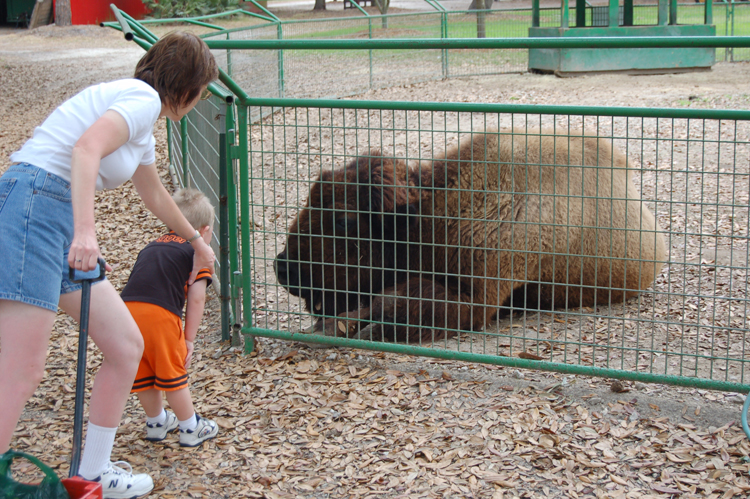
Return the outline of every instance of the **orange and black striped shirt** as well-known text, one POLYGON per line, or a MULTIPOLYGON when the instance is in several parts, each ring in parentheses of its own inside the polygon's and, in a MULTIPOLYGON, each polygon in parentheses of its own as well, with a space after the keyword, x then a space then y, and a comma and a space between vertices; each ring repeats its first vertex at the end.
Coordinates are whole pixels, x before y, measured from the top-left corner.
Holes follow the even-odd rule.
MULTIPOLYGON (((150 303, 161 307, 182 318, 187 292, 187 282, 193 267, 193 248, 188 242, 171 231, 148 244, 140 253, 133 268, 128 282, 121 293, 123 301, 134 301, 150 303)), ((196 280, 206 279, 209 285, 212 281, 212 273, 210 269, 204 268, 199 273, 196 280)))

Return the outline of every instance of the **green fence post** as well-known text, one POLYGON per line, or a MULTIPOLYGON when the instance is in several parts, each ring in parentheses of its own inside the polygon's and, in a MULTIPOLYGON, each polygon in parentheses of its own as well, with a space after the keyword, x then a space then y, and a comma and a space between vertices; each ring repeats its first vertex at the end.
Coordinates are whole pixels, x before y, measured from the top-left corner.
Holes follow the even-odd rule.
POLYGON ((219 132, 219 233, 220 250, 219 254, 220 270, 220 299, 221 321, 221 333, 222 341, 230 340, 231 336, 230 331, 230 274, 228 248, 228 202, 227 155, 226 110, 227 106, 225 102, 217 115, 218 121, 217 128, 219 132))
POLYGON ((238 206, 237 185, 235 179, 235 166, 241 152, 235 144, 236 138, 235 130, 236 124, 233 105, 228 105, 227 110, 227 159, 224 172, 227 182, 227 216, 229 260, 231 275, 231 284, 230 288, 231 298, 231 312, 232 320, 231 333, 233 346, 241 345, 240 331, 242 322, 240 298, 241 276, 239 269, 238 240, 238 221, 237 212, 238 206))
MULTIPOLYGON (((442 71, 444 79, 448 77, 449 72, 449 68, 448 66, 449 62, 448 58, 449 56, 448 49, 442 49, 442 71)), ((441 39, 448 39, 448 25, 447 12, 441 12, 441 39)))
MULTIPOLYGON (((247 268, 250 262, 250 226, 250 191, 249 156, 250 152, 248 143, 249 123, 249 109, 246 103, 239 103, 237 107, 239 143, 239 150, 246 152, 240 155, 239 161, 240 165, 239 171, 240 181, 240 211, 241 227, 240 231, 241 243, 242 303, 243 323, 245 328, 252 325, 252 298, 250 286, 252 280, 250 277, 251 269, 247 268)), ((245 336, 244 351, 250 354, 254 349, 254 341, 252 336, 245 336)))
POLYGON ((174 154, 172 143, 172 125, 171 121, 167 118, 165 118, 166 122, 167 144, 168 156, 169 160, 168 164, 168 168, 173 182, 175 173, 173 162, 174 154))
MULTIPOLYGON (((279 91, 279 96, 283 98, 285 93, 284 84, 284 64, 283 49, 278 49, 278 75, 279 81, 278 85, 279 91)), ((283 27, 280 21, 277 24, 277 39, 282 41, 283 37, 283 27)))
POLYGON ((540 27, 540 0, 532 0, 532 27, 540 27))
POLYGON ((185 115, 180 121, 181 147, 182 151, 183 169, 183 181, 186 187, 192 187, 192 182, 189 177, 189 169, 188 162, 189 156, 188 125, 187 117, 185 115))
POLYGON ((658 10, 657 25, 668 25, 668 7, 667 0, 658 0, 658 10))
MULTIPOLYGON (((585 27, 586 23, 586 11, 585 0, 576 0, 576 27, 585 27)), ((632 3, 632 0, 626 0, 626 2, 629 1, 632 3)))
POLYGON ((624 4, 623 9, 624 13, 623 20, 623 26, 633 26, 634 8, 634 4, 633 0, 624 0, 624 4))
POLYGON ((611 27, 619 27, 619 4, 618 0, 610 0, 609 5, 609 19, 608 26, 611 27))
MULTIPOLYGON (((369 51, 369 86, 371 90, 373 87, 373 52, 371 48, 369 51)), ((368 23, 369 39, 372 39, 372 18, 368 16, 368 23)))
POLYGON ((712 0, 705 0, 705 13, 704 24, 709 25, 713 24, 713 19, 712 0))
POLYGON ((670 0, 669 9, 669 24, 672 25, 676 25, 677 23, 678 12, 677 11, 678 9, 677 0, 670 0))
MULTIPOLYGON (((231 78, 232 74, 232 67, 231 50, 227 48, 227 56, 226 54, 227 60, 227 73, 231 78)), ((226 36, 227 40, 231 39, 230 37, 230 33, 227 33, 226 36)))
MULTIPOLYGON (((735 18, 735 5, 734 0, 730 0, 729 7, 727 10, 727 14, 728 18, 725 26, 727 31, 731 28, 731 33, 724 33, 734 36, 735 18)), ((733 47, 725 49, 725 62, 729 56, 730 62, 734 62, 734 58, 733 47)))

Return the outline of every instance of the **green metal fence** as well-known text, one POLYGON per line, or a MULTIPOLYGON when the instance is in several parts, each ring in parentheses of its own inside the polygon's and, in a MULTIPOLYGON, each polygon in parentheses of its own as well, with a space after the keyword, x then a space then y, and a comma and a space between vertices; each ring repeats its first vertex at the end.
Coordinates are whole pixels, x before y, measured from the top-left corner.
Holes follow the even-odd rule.
MULTIPOLYGON (((283 107, 249 127, 249 185, 240 203, 248 206, 249 230, 242 230, 243 262, 250 271, 245 306, 246 334, 517 366, 648 381, 656 381, 737 391, 750 389, 747 344, 747 280, 750 174, 750 112, 700 112, 682 113, 673 110, 514 106, 389 103, 389 110, 374 102, 349 102, 347 107, 329 101, 325 107, 283 107), (487 127, 506 129, 506 140, 524 143, 542 128, 564 145, 585 131, 627 154, 644 205, 655 214, 666 242, 666 263, 649 289, 630 300, 605 301, 584 307, 563 306, 551 312, 527 303, 524 312, 511 313, 512 303, 504 301, 499 318, 477 331, 454 330, 448 339, 436 327, 425 337, 402 339, 399 344, 340 338, 341 308, 332 307, 333 328, 324 331, 339 337, 305 335, 338 293, 355 293, 366 303, 390 298, 393 291, 385 287, 371 289, 371 282, 385 280, 395 267, 374 262, 370 255, 380 246, 379 238, 358 234, 335 246, 342 233, 324 221, 327 217, 349 215, 364 224, 371 214, 359 205, 343 213, 340 204, 315 204, 315 224, 307 229, 311 246, 325 248, 322 254, 309 248, 288 260, 299 274, 310 273, 310 261, 320 264, 319 280, 307 280, 295 294, 312 293, 311 311, 280 282, 273 264, 286 249, 288 228, 306 204, 321 170, 339 169, 378 148, 386 157, 416 164, 439 156, 446 146, 487 127), (326 273, 347 282, 324 285, 326 273)), ((439 245, 412 234, 406 240, 428 246, 417 256, 409 252, 405 275, 444 282, 471 280, 466 270, 448 276, 445 267, 435 268, 420 262, 446 257, 439 245)), ((483 221, 500 208, 488 205, 481 187, 456 189, 450 196, 478 199, 471 223, 481 223, 482 235, 492 231, 483 221)), ((523 282, 540 283, 523 267, 510 276, 481 270, 494 286, 509 280, 516 286, 523 282)), ((572 191, 549 194, 565 211, 586 197, 572 191)), ((516 238, 539 237, 539 222, 504 222, 516 225, 516 238)), ((569 253, 529 247, 548 262, 565 260, 569 253)), ((558 157, 553 163, 527 162, 530 168, 577 165, 576 161, 558 157)), ((485 172, 499 165, 478 160, 461 166, 485 172)), ((643 228, 625 236, 637 239, 654 238, 654 232, 643 228)), ((386 326, 377 333, 398 325, 393 317, 371 319, 386 326)), ((329 188, 345 191, 347 182, 328 179, 329 188)), ((613 243, 607 238, 588 242, 604 247, 613 243)), ((575 226, 559 222, 564 233, 572 234, 575 226)), ((598 199, 618 200, 608 192, 600 192, 598 199)), ((639 262, 639 254, 630 254, 625 259, 639 262)), ((424 295, 412 300, 433 301, 424 295)), ((626 288, 639 288, 634 280, 626 288)), ((462 245, 457 234, 453 245, 462 245)), ((597 213, 597 220, 610 214, 597 213)))
MULTIPOLYGON (((227 165, 236 161, 237 169, 226 177, 227 200, 235 206, 226 215, 229 236, 239 227, 239 241, 227 243, 232 274, 232 250, 240 261, 231 296, 242 286, 242 329, 251 347, 253 335, 609 377, 669 383, 732 391, 750 390, 747 352, 747 277, 750 229, 750 112, 726 111, 438 103, 415 103, 258 97, 224 74, 221 82, 236 95, 236 142, 227 142, 227 165), (430 166, 449 147, 492 126, 504 130, 499 136, 513 144, 533 144, 512 161, 471 159, 460 168, 474 172, 478 184, 440 185, 430 166), (599 249, 593 273, 606 279, 617 265, 653 266, 657 260, 665 261, 652 283, 632 275, 616 285, 576 283, 573 276, 553 311, 540 306, 552 287, 538 274, 545 264, 585 281, 584 265, 576 267, 577 252, 565 245, 579 237, 581 228, 597 233, 582 245, 599 249), (368 176, 373 162, 409 165, 414 176, 410 183, 401 169, 402 186, 392 192, 392 199, 433 198, 372 209, 360 202, 374 188, 393 187, 394 181, 372 180, 361 191, 350 179, 317 181, 320 171, 338 171, 359 158, 376 157, 375 150, 385 159, 364 159, 368 176), (425 325, 424 320, 442 306, 460 308, 492 288, 515 288, 525 283, 528 289, 491 306, 491 314, 470 325, 447 323, 425 325), (593 219, 503 220, 513 239, 526 241, 527 246, 489 247, 486 235, 500 229, 487 223, 500 212, 533 213, 533 206, 550 206, 564 214, 594 202, 593 219), (570 174, 564 189, 543 190, 534 183, 494 191, 480 182, 512 164, 511 176, 551 170, 553 179, 570 174), (597 144, 583 155, 595 163, 584 163, 571 152, 533 160, 541 136, 569 149, 585 135, 597 144), (612 179, 623 171, 610 165, 619 150, 630 159, 634 187, 615 193, 612 179), (417 293, 404 298, 391 288, 414 278, 457 290, 447 297, 419 285, 417 293), (428 208, 441 199, 472 199, 467 212, 433 215, 428 208), (288 228, 297 218, 314 221, 294 233, 305 235, 308 246, 289 257, 288 228), (567 301, 568 297, 612 288, 634 292, 629 300, 599 297, 593 302, 567 301), (401 317, 362 311, 375 303, 415 305, 419 312, 401 317), (484 262, 489 254, 501 254, 513 261, 537 261, 505 272, 484 262), (469 239, 447 235, 440 241, 433 237, 465 222, 478 227, 469 239), (663 259, 643 255, 641 243, 665 239, 663 259), (387 241, 403 259, 385 259, 371 255, 387 241), (286 270, 313 277, 295 284, 277 274, 283 260, 286 270), (386 216, 392 228, 377 233, 360 231, 386 216), (636 250, 614 255, 615 240, 637 242, 636 250), (510 196, 511 202, 489 204, 487 192, 510 196), (655 215, 659 228, 647 227, 641 205, 655 215), (606 227, 606 220, 619 217, 633 222, 625 227, 606 227), (399 327, 417 334, 381 341, 399 327), (579 191, 592 180, 595 194, 579 191), (422 232, 426 224, 434 224, 442 229, 422 232), (314 197, 321 190, 340 194, 314 197), (540 234, 553 233, 551 245, 540 234), (309 199, 313 207, 301 211, 309 199)), ((532 46, 624 48, 646 44, 744 49, 750 45, 750 38, 640 39, 542 39, 288 40, 237 40, 223 33, 206 41, 235 71, 240 52, 273 54, 283 68, 289 52, 340 49, 343 53, 379 51, 522 50, 532 46)), ((457 315, 473 317, 480 312, 463 310, 457 315)))

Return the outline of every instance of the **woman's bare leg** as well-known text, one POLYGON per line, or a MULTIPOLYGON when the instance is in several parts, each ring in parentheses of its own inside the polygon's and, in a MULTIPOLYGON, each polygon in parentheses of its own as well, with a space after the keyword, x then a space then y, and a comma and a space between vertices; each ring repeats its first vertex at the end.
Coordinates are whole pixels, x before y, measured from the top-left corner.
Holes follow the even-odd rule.
POLYGON ((56 313, 49 310, 15 301, 0 300, 0 374, 0 426, 0 455, 9 449, 11 439, 26 402, 30 399, 43 377, 49 340, 56 313))
MULTIPOLYGON (((109 428, 118 427, 136 374, 143 350, 143 340, 139 330, 129 311, 117 292, 108 280, 92 285, 89 324, 89 336, 103 353, 102 365, 95 377, 90 400, 89 421, 96 425, 109 428)), ((63 295, 60 300, 60 307, 78 321, 80 313, 81 291, 63 295)))

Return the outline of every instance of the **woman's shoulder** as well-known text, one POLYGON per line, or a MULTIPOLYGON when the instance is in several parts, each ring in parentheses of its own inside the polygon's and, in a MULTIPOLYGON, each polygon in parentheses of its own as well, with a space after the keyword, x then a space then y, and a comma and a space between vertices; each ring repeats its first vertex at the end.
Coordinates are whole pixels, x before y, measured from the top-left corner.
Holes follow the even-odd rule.
POLYGON ((92 87, 92 89, 98 88, 100 91, 109 92, 120 94, 130 94, 137 93, 147 95, 158 98, 158 92, 149 84, 139 79, 133 78, 127 78, 123 79, 115 80, 109 82, 101 83, 92 87))

